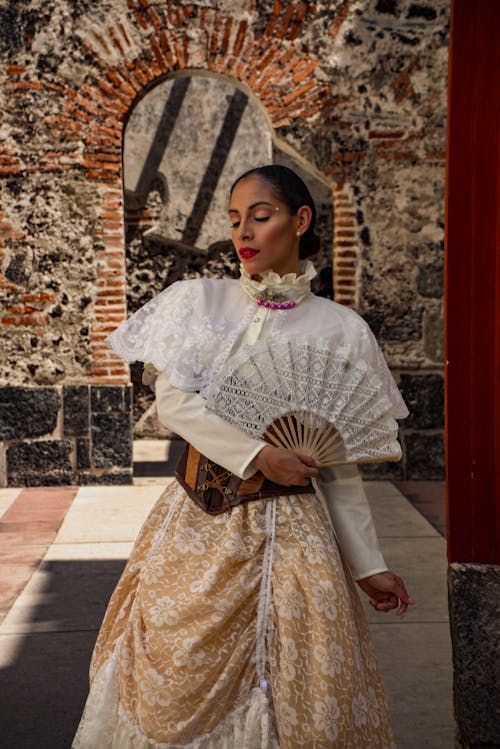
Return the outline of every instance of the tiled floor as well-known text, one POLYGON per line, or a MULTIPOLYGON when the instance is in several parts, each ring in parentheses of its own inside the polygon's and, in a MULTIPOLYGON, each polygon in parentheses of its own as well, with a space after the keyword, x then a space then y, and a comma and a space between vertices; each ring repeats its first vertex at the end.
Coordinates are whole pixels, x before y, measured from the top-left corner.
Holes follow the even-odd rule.
MULTIPOLYGON (((134 486, 0 490, 0 526, 3 554, 0 560, 0 579, 8 583, 0 591, 5 617, 0 627, 0 703, 1 745, 9 749, 68 749, 86 696, 89 657, 106 604, 143 520, 171 478, 142 477, 134 486)), ((418 604, 400 620, 392 614, 378 614, 366 605, 367 615, 382 668, 395 723, 399 749, 454 749, 451 682, 452 676, 446 593, 446 559, 444 538, 390 482, 371 482, 366 485, 381 543, 389 565, 403 576, 418 604)), ((439 490, 430 486, 425 489, 434 504, 438 525, 439 490)))

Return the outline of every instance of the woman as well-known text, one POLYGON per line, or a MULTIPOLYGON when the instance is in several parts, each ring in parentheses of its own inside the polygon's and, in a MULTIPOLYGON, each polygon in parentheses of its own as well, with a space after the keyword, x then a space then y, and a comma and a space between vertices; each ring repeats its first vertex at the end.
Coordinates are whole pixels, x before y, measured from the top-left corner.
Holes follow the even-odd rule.
POLYGON ((197 451, 245 482, 261 476, 279 486, 279 496, 241 503, 230 511, 212 517, 194 503, 179 482, 174 482, 157 503, 143 527, 125 571, 111 599, 95 649, 91 667, 92 686, 73 749, 140 749, 184 747, 241 749, 286 748, 388 748, 394 746, 388 710, 354 580, 370 597, 370 602, 377 611, 396 609, 400 616, 411 602, 402 580, 388 570, 379 549, 361 480, 354 466, 321 470, 315 460, 255 439, 207 409, 205 397, 215 374, 238 352, 264 340, 275 341, 307 333, 330 340, 332 346, 348 343, 355 355, 367 362, 391 401, 395 417, 405 416, 406 409, 370 331, 355 312, 310 294, 310 282, 316 271, 306 258, 319 250, 314 228, 315 208, 307 187, 293 171, 274 165, 247 171, 232 187, 229 211, 233 242, 242 266, 241 280, 198 279, 178 282, 151 301, 109 337, 112 347, 126 359, 144 361, 155 374, 158 413, 161 421, 192 444, 197 451))

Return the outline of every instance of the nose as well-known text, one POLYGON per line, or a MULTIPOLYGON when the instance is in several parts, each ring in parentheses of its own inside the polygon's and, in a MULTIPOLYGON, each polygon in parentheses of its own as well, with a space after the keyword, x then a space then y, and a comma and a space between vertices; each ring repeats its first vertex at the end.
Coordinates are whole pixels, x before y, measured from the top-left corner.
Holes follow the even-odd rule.
POLYGON ((251 222, 250 222, 249 218, 242 218, 240 222, 239 233, 239 237, 241 240, 246 239, 252 236, 251 222))

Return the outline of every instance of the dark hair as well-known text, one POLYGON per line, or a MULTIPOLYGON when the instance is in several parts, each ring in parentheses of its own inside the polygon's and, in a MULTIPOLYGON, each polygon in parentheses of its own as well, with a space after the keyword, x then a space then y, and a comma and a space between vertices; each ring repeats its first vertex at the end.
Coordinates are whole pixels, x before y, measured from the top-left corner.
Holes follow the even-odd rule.
POLYGON ((233 184, 230 191, 230 195, 238 183, 248 177, 256 175, 269 182, 277 198, 288 206, 292 214, 296 214, 301 206, 306 205, 311 209, 312 213, 311 221, 305 233, 301 236, 299 246, 299 258, 304 259, 316 254, 320 248, 320 239, 314 230, 316 218, 316 208, 309 190, 303 180, 291 169, 282 165, 272 164, 251 169, 242 174, 233 184))

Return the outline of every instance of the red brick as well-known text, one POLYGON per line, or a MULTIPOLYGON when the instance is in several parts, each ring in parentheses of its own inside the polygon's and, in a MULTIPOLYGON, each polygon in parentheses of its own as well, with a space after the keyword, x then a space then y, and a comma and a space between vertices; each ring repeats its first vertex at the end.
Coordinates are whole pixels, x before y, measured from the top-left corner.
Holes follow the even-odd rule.
POLYGON ((285 38, 294 10, 293 3, 287 3, 286 10, 284 15, 282 21, 280 28, 275 34, 281 39, 285 38))
POLYGON ((330 34, 331 38, 335 39, 339 32, 342 25, 347 17, 352 0, 344 0, 339 6, 336 13, 334 21, 330 30, 330 34))
POLYGON ((118 20, 117 23, 118 28, 119 28, 122 35, 128 46, 131 47, 131 41, 124 26, 122 22, 118 20))
POLYGON ((138 93, 138 89, 130 84, 128 81, 128 74, 124 77, 115 70, 112 69, 107 71, 107 76, 110 81, 117 87, 124 90, 131 98, 131 99, 135 98, 136 94, 138 93))
POLYGON ((20 174, 21 170, 19 166, 12 166, 8 167, 0 167, 0 176, 15 176, 19 174, 20 174))
POLYGON ((312 72, 313 72, 320 62, 318 60, 314 60, 308 64, 306 64, 295 72, 292 79, 295 83, 299 83, 305 78, 312 72))
POLYGON ((123 93, 118 87, 114 87, 101 78, 100 77, 97 81, 98 87, 107 95, 108 99, 103 101, 109 101, 116 97, 121 101, 129 107, 131 103, 131 97, 123 93))
POLYGON ((43 89, 44 85, 41 81, 19 81, 15 82, 7 82, 5 86, 6 90, 11 93, 26 91, 39 91, 43 89))
POLYGON ((97 372, 92 372, 92 377, 91 382, 98 384, 121 384, 123 383, 128 384, 129 381, 128 376, 123 375, 122 377, 115 376, 111 377, 106 375, 106 373, 103 375, 96 371, 97 372))
POLYGON ((160 43, 165 55, 170 69, 174 69, 175 65, 175 61, 169 41, 167 33, 165 30, 162 30, 160 34, 160 43))
POLYGON ((275 29, 277 21, 282 9, 282 4, 279 0, 275 0, 275 3, 273 7, 272 13, 272 17, 269 21, 266 30, 266 36, 271 37, 275 35, 275 29))
POLYGON ((55 295, 50 293, 41 292, 37 293, 28 293, 22 294, 21 298, 23 302, 38 302, 45 303, 54 301, 55 295))
POLYGON ((168 63, 163 55, 158 39, 153 35, 151 35, 150 40, 151 46, 156 60, 162 72, 167 72, 169 69, 168 63))
POLYGON ((46 316, 38 313, 29 314, 12 316, 5 316, 0 319, 1 324, 8 326, 34 327, 46 324, 47 320, 46 316))
POLYGON ((374 130, 369 132, 369 139, 400 139, 405 136, 405 132, 400 130, 396 131, 382 130, 378 131, 374 130))
POLYGON ((358 253, 354 250, 350 250, 344 249, 342 250, 337 250, 335 253, 336 257, 343 258, 358 258, 358 253))
POLYGON ((225 56, 228 50, 230 37, 233 21, 233 17, 227 17, 226 21, 222 41, 220 48, 220 55, 225 56))
POLYGON ((414 152, 408 151, 409 152, 399 151, 383 151, 375 153, 375 160, 384 160, 407 161, 418 161, 419 159, 418 155, 414 152))
POLYGON ((128 5, 136 21, 140 27, 144 30, 148 30, 149 26, 147 22, 143 15, 136 6, 136 4, 128 0, 128 5))
POLYGON ((237 33, 232 52, 236 57, 240 54, 242 48, 246 33, 248 25, 248 21, 245 19, 240 22, 237 33))

